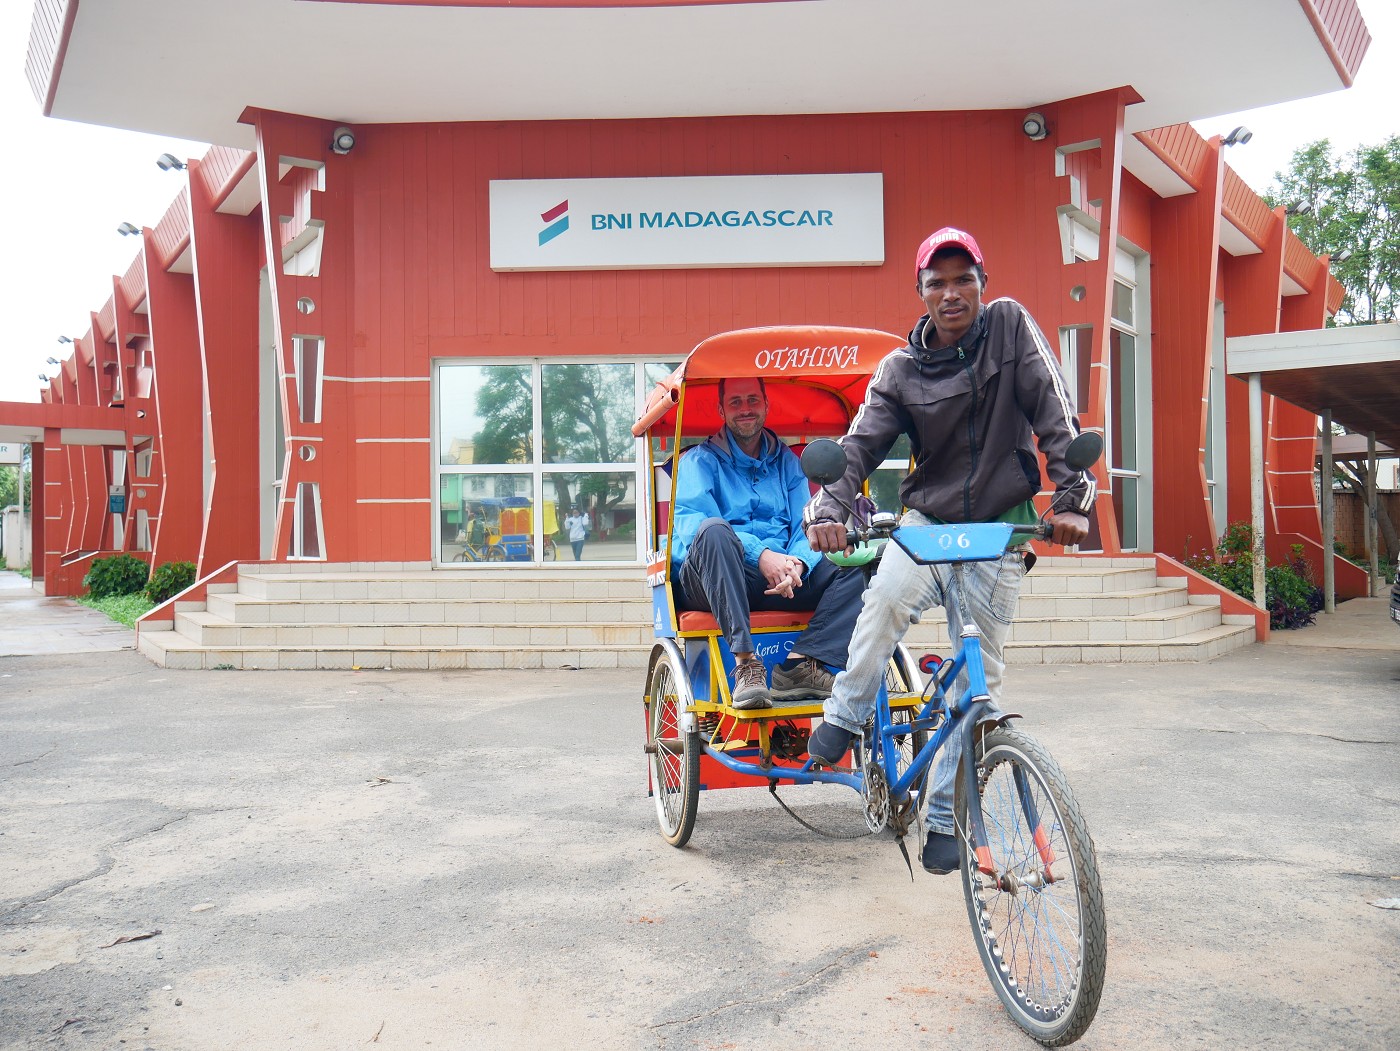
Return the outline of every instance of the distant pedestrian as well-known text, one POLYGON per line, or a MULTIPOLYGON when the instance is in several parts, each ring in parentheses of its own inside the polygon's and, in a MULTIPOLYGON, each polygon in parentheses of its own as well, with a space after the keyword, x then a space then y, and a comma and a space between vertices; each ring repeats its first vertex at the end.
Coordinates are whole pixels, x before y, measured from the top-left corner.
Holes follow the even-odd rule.
POLYGON ((588 538, 591 531, 591 522, 588 514, 576 505, 571 507, 564 523, 572 549, 575 561, 580 561, 584 543, 588 538))

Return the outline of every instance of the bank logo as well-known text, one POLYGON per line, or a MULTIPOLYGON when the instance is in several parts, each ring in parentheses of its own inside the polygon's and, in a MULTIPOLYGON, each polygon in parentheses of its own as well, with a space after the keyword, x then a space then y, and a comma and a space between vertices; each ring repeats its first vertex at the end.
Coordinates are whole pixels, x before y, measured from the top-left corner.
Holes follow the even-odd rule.
POLYGON ((569 220, 568 213, 569 203, 566 198, 557 205, 541 214, 541 220, 547 225, 539 234, 539 245, 543 246, 569 229, 569 220))

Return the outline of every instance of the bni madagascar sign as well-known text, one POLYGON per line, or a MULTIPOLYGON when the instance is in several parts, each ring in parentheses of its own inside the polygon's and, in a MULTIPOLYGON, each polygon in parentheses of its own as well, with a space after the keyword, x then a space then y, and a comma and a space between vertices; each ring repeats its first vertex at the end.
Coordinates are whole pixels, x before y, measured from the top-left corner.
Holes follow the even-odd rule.
POLYGON ((883 176, 879 173, 858 174, 495 181, 490 182, 491 268, 499 271, 847 265, 878 265, 884 262, 883 176))

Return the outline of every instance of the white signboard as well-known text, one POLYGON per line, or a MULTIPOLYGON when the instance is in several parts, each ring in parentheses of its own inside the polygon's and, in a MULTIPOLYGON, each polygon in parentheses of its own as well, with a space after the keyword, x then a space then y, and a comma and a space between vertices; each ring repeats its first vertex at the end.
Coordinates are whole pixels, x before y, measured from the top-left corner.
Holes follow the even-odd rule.
POLYGON ((0 443, 0 464, 6 464, 17 465, 22 463, 22 458, 24 446, 19 443, 0 443))
POLYGON ((652 268, 877 265, 884 263, 883 175, 877 172, 856 174, 494 181, 490 182, 490 268, 499 271, 590 270, 652 268))

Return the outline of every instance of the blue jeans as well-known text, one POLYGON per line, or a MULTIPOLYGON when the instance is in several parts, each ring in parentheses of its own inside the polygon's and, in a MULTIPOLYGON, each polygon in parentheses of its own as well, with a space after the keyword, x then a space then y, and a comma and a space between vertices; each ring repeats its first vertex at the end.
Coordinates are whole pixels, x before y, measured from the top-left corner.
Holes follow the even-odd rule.
MULTIPOLYGON (((892 541, 884 547, 880 566, 868 590, 850 645, 850 659, 846 670, 836 676, 831 697, 824 704, 825 720, 857 734, 873 716, 877 691, 894 650, 912 624, 918 622, 924 611, 934 606, 947 607, 949 637, 956 648, 962 625, 971 623, 979 629, 988 690, 993 702, 998 702, 1004 666, 1003 647, 1014 615, 1025 568, 1021 555, 1013 550, 997 561, 920 566, 892 541), (957 572, 956 596, 949 592, 949 583, 957 572)), ((961 751, 961 734, 953 733, 938 753, 933 773, 928 816, 929 828, 950 835, 954 830, 952 807, 953 787, 961 751)), ((967 687, 965 672, 961 672, 950 688, 951 700, 960 698, 967 687)), ((901 525, 929 524, 927 517, 912 509, 901 518, 901 525)))
POLYGON ((836 668, 846 667, 848 648, 865 587, 864 573, 858 568, 840 568, 823 557, 803 578, 792 599, 763 593, 769 585, 756 568, 747 564, 743 547, 732 526, 722 518, 708 518, 701 523, 675 578, 680 586, 678 606, 712 612, 733 654, 755 651, 750 631, 750 610, 814 610, 812 618, 793 646, 795 651, 836 668))

